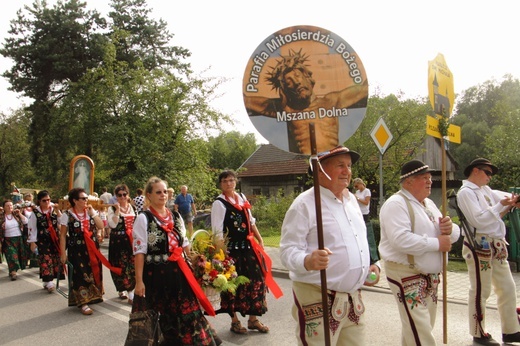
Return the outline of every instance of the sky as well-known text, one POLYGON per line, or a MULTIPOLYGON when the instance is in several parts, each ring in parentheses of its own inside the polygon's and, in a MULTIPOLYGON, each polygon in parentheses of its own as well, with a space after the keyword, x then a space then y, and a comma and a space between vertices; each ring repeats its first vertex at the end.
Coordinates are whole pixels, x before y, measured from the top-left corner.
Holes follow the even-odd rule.
MULTIPOLYGON (((428 97, 428 62, 441 53, 453 75, 455 94, 492 79, 501 80, 506 73, 520 79, 520 47, 517 36, 520 32, 520 23, 514 0, 492 2, 477 0, 438 1, 404 0, 340 1, 289 1, 279 0, 249 1, 239 0, 217 1, 201 0, 179 1, 147 0, 153 16, 165 20, 174 36, 171 44, 188 49, 192 54, 188 61, 196 72, 207 77, 224 77, 228 79, 218 90, 221 97, 211 102, 213 107, 234 118, 233 128, 245 133, 254 132, 260 142, 264 141, 250 121, 245 110, 242 94, 242 81, 248 60, 264 39, 283 28, 302 25, 311 25, 329 30, 348 42, 361 58, 367 74, 370 94, 384 95, 402 93, 408 98, 428 97)), ((31 5, 34 0, 17 0, 2 3, 0 14, 0 37, 3 45, 9 26, 9 21, 16 17, 16 11, 24 5, 31 5)), ((4 78, 0 78, 0 112, 7 112, 29 102, 6 90, 10 86, 4 78)), ((110 10, 106 0, 87 0, 87 8, 97 10, 105 15, 110 10)), ((4 72, 12 66, 11 60, 0 57, 0 71, 4 72)), ((47 0, 49 5, 55 4, 56 0, 47 0)))

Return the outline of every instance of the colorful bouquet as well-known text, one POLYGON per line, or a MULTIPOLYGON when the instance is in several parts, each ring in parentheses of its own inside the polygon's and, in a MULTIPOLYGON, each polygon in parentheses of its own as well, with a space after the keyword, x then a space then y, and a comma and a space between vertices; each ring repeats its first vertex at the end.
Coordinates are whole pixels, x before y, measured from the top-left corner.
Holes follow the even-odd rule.
POLYGON ((192 237, 192 250, 194 254, 193 260, 194 274, 202 288, 213 288, 219 292, 227 292, 235 294, 237 287, 242 284, 250 282, 248 278, 242 275, 238 275, 235 268, 234 261, 228 254, 225 242, 217 243, 209 232, 202 230, 197 230, 192 237))

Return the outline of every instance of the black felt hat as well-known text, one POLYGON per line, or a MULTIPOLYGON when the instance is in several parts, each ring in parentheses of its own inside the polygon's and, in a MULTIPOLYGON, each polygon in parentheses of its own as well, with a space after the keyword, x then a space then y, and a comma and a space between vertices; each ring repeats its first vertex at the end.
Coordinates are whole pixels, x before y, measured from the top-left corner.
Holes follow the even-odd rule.
POLYGON ((496 175, 498 171, 498 167, 497 167, 491 163, 488 159, 482 158, 477 158, 472 161, 464 170, 464 174, 467 178, 470 175, 473 168, 479 166, 485 165, 490 167, 492 171, 492 175, 496 175))
POLYGON ((433 171, 432 169, 429 169, 429 166, 419 160, 411 160, 402 165, 400 179, 401 180, 414 175, 426 173, 433 171))

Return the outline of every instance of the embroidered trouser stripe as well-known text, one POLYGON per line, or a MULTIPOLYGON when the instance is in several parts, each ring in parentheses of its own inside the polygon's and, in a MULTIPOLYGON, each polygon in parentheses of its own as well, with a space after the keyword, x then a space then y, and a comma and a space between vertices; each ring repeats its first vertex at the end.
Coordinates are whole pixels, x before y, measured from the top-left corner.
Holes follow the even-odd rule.
POLYGON ((512 334, 520 331, 516 309, 516 286, 507 259, 508 255, 505 241, 500 239, 494 239, 487 237, 491 249, 477 249, 471 250, 465 243, 462 250, 462 254, 467 264, 470 281, 469 297, 468 302, 469 331, 471 335, 478 337, 482 335, 486 330, 486 309, 487 301, 493 288, 497 298, 497 309, 500 317, 501 327, 501 332, 505 334, 512 334))
POLYGON ((402 345, 423 345, 428 346, 437 344, 433 335, 433 329, 436 317, 437 302, 436 297, 437 287, 430 287, 431 282, 428 281, 428 276, 421 275, 417 270, 411 269, 408 265, 404 265, 392 262, 385 262, 385 271, 389 285, 397 304, 400 316, 402 328, 402 334, 401 339, 402 345))
MULTIPOLYGON (((292 309, 292 315, 297 323, 296 332, 296 337, 298 341, 298 345, 307 346, 323 346, 325 342, 325 332, 330 333, 331 345, 365 346, 365 323, 361 300, 359 299, 360 311, 356 312, 350 307, 347 314, 339 321, 334 319, 329 312, 329 329, 324 332, 321 287, 316 285, 293 281, 293 289, 294 305, 292 309)), ((330 292, 329 297, 339 294, 330 292)), ((331 302, 329 302, 329 311, 331 307, 331 302)))
POLYGON ((299 341, 300 339, 302 345, 304 346, 308 346, 308 344, 305 337, 305 332, 306 328, 305 323, 305 319, 303 311, 301 306, 293 290, 293 295, 296 308, 298 317, 297 320, 298 325, 299 323, 299 328, 298 327, 297 331, 299 330, 299 341))
MULTIPOLYGON (((403 308, 406 312, 407 317, 413 333, 416 345, 420 346, 421 345, 416 327, 413 319, 411 315, 405 299, 401 299, 397 301, 397 302, 403 306, 403 308)), ((398 287, 398 288, 400 292, 400 296, 403 297, 405 296, 404 290, 400 283, 388 277, 387 276, 387 281, 392 284, 398 287)))

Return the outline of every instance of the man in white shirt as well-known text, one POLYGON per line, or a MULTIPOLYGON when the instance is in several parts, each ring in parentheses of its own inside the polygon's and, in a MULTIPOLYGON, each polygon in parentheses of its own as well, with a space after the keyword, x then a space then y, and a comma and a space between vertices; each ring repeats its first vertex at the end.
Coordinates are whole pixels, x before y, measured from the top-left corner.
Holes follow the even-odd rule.
POLYGON ((486 303, 493 285, 499 303, 497 307, 500 316, 503 343, 520 342, 520 328, 517 317, 516 308, 516 287, 509 267, 505 225, 501 218, 514 206, 520 207, 519 197, 506 192, 491 189, 488 185, 492 176, 498 172, 498 168, 485 158, 476 158, 465 168, 464 174, 468 179, 463 181, 463 185, 457 194, 458 205, 472 229, 476 229, 477 249, 471 248, 468 243, 464 242, 462 253, 468 267, 470 283, 468 306, 470 333, 473 337, 475 343, 482 345, 501 345, 486 332, 485 323, 486 303), (488 245, 482 247, 482 240, 488 245))
POLYGON ((297 322, 296 335, 300 345, 323 345, 325 338, 323 323, 321 280, 320 270, 327 270, 327 283, 329 302, 328 308, 330 341, 332 345, 364 345, 365 324, 364 311, 360 289, 371 271, 376 273, 378 279, 369 285, 376 284, 379 277, 379 266, 371 264, 365 224, 361 212, 354 195, 346 190, 352 176, 351 167, 359 158, 359 154, 343 146, 339 146, 329 151, 318 154, 322 221, 324 248, 319 250, 318 241, 314 187, 300 194, 293 202, 286 214, 282 227, 280 246, 281 261, 285 267, 289 269, 294 296, 293 316, 297 322))
POLYGON ((99 198, 103 201, 104 204, 110 204, 110 200, 112 196, 113 195, 109 192, 108 191, 107 187, 103 187, 102 192, 103 192, 100 196, 99 198))
POLYGON ((439 274, 442 270, 443 256, 448 256, 443 252, 449 252, 452 244, 460 237, 460 228, 452 222, 449 216, 444 217, 431 199, 427 198, 431 192, 432 181, 429 166, 418 160, 412 160, 402 165, 400 178, 401 190, 389 198, 383 205, 380 212, 381 238, 379 246, 380 255, 384 262, 385 272, 389 285, 398 306, 402 328, 401 345, 423 345, 434 346, 436 342, 432 332, 436 318, 437 302, 437 289, 440 281, 439 274))

